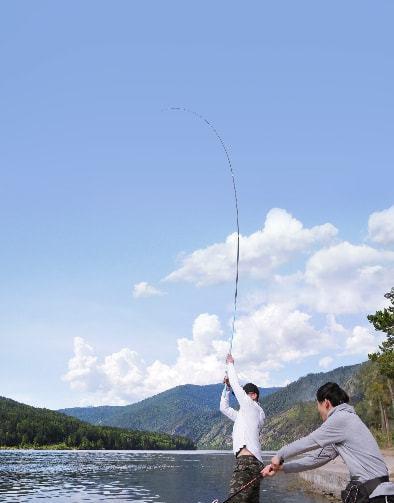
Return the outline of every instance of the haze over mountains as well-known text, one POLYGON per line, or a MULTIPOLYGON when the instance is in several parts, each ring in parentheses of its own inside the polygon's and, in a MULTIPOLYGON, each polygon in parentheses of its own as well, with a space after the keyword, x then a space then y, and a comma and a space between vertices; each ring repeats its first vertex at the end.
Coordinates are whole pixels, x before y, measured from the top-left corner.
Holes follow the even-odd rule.
MULTIPOLYGON (((70 408, 59 411, 95 425, 107 425, 136 430, 142 430, 186 436, 195 442, 199 448, 227 448, 231 446, 232 422, 222 415, 219 410, 219 402, 222 389, 221 383, 203 386, 189 385, 179 386, 134 404, 123 406, 109 406, 70 408)), ((260 401, 266 413, 267 420, 262 433, 262 446, 268 449, 276 448, 285 441, 289 441, 307 433, 319 424, 320 420, 317 414, 315 405, 309 402, 314 401, 317 388, 328 381, 334 381, 346 388, 356 401, 361 398, 357 382, 357 373, 361 364, 337 368, 333 371, 307 375, 283 388, 261 388, 260 401)), ((232 405, 236 407, 235 398, 232 405)))

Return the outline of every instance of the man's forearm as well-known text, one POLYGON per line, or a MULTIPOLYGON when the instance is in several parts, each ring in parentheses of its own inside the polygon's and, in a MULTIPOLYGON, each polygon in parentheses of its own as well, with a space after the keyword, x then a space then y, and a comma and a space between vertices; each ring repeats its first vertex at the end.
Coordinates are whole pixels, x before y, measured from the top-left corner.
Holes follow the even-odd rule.
POLYGON ((322 466, 326 464, 337 456, 337 453, 332 450, 327 449, 327 451, 320 449, 314 452, 299 459, 294 460, 283 464, 283 471, 286 473, 297 473, 303 471, 311 470, 322 466))
POLYGON ((229 363, 228 365, 227 363, 227 370, 230 384, 233 391, 238 401, 239 402, 243 400, 245 396, 245 392, 244 391, 240 385, 238 379, 233 363, 229 363))
POLYGON ((283 447, 278 451, 276 455, 281 459, 286 460, 294 456, 319 448, 319 446, 309 435, 302 438, 283 447))

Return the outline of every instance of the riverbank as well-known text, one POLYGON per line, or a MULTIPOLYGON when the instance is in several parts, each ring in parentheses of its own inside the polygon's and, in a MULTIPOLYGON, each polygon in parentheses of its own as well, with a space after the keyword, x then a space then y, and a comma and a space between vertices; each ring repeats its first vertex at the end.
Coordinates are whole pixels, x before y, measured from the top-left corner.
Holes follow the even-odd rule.
MULTIPOLYGON (((322 493, 327 496, 331 497, 335 499, 340 498, 340 492, 344 489, 348 482, 349 478, 349 473, 347 468, 340 457, 339 457, 329 463, 317 469, 299 473, 300 478, 307 483, 309 489, 314 492, 322 493)), ((390 480, 394 481, 394 449, 386 449, 382 451, 389 470, 390 480)))

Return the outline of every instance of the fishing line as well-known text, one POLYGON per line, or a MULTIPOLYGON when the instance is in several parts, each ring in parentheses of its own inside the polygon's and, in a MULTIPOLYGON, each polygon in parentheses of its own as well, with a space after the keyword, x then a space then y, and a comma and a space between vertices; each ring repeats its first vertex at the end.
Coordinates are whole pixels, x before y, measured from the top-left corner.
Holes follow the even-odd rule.
POLYGON ((237 312, 238 281, 239 277, 239 245, 240 241, 239 222, 238 199, 234 173, 230 156, 227 148, 222 138, 213 124, 200 114, 184 107, 170 107, 169 110, 190 113, 204 122, 210 127, 219 141, 225 153, 228 165, 231 173, 234 195, 236 214, 237 242, 235 287, 234 294, 234 307, 232 325, 232 332, 230 340, 230 344, 229 353, 233 352, 232 351, 233 340, 235 333, 235 324, 237 312))

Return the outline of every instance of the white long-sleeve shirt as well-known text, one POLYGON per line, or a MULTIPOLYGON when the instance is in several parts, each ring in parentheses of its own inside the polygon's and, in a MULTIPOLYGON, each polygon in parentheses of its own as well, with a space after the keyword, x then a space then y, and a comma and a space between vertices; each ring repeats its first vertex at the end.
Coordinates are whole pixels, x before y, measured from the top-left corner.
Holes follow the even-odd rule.
POLYGON ((230 384, 239 403, 240 407, 239 412, 229 406, 229 399, 230 391, 225 389, 222 394, 220 404, 220 411, 234 422, 232 437, 233 437, 233 451, 235 455, 244 447, 252 453, 256 458, 262 462, 262 455, 259 434, 265 419, 265 414, 263 410, 257 402, 252 400, 242 388, 239 383, 233 364, 227 364, 227 370, 230 384))

